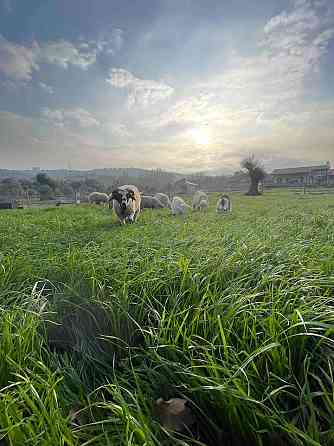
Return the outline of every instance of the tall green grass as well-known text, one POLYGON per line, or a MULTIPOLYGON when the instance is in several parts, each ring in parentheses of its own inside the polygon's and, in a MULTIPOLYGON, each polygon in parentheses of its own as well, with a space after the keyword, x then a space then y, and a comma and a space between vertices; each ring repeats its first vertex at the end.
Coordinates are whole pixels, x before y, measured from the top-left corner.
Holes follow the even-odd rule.
POLYGON ((334 197, 308 197, 276 192, 255 198, 233 195, 233 214, 219 217, 214 212, 214 196, 208 213, 193 213, 186 217, 172 217, 167 210, 144 211, 135 225, 119 227, 109 210, 86 206, 54 209, 3 211, 0 216, 0 436, 8 445, 144 445, 237 444, 237 435, 246 444, 334 445, 334 197), (182 396, 191 400, 203 432, 197 440, 164 431, 154 414, 154 401, 160 397, 166 398, 182 396), (71 422, 71 410, 76 407, 80 409, 76 423, 71 422))

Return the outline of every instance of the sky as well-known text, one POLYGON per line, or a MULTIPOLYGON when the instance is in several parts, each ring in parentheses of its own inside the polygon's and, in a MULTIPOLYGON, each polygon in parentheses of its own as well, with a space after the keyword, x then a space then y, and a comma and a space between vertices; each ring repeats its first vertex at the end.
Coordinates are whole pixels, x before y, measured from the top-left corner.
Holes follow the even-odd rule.
POLYGON ((238 170, 242 159, 251 154, 262 160, 267 169, 327 162, 334 164, 334 0, 197 0, 0 0, 0 168, 70 168, 83 169, 119 167, 159 168, 187 172, 213 170, 228 172, 238 170))

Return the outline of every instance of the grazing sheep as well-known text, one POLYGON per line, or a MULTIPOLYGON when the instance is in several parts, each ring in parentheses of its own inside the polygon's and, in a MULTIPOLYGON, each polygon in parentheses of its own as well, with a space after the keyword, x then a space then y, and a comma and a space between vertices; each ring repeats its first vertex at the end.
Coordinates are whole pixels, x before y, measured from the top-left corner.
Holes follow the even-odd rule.
POLYGON ((171 203, 169 198, 168 195, 167 195, 163 193, 156 193, 154 196, 163 204, 165 208, 171 208, 171 203))
POLYGON ((193 209, 195 210, 199 210, 201 209, 200 206, 199 207, 201 201, 204 200, 208 203, 209 201, 208 195, 204 192, 199 190, 200 191, 196 191, 193 197, 193 209))
POLYGON ((207 210, 209 205, 207 200, 203 197, 203 199, 202 197, 199 203, 198 208, 198 209, 202 211, 203 210, 207 210))
POLYGON ((217 203, 216 212, 219 213, 227 213, 232 211, 232 204, 230 199, 228 195, 224 195, 224 193, 219 199, 217 203))
POLYGON ((138 217, 140 212, 141 204, 141 197, 139 191, 137 187, 133 185, 126 185, 116 188, 109 197, 109 202, 113 200, 113 207, 119 219, 121 224, 130 223, 134 223, 138 217))
POLYGON ((164 208, 163 204, 160 201, 157 197, 152 196, 142 195, 141 198, 141 209, 155 209, 164 208))
POLYGON ((102 204, 104 205, 108 203, 109 199, 108 195, 104 193, 98 192, 92 192, 91 194, 90 192, 88 199, 90 204, 94 203, 99 205, 102 204))
POLYGON ((192 208, 183 200, 183 199, 177 196, 175 196, 172 201, 171 205, 171 209, 172 215, 182 215, 186 214, 187 210, 192 208))

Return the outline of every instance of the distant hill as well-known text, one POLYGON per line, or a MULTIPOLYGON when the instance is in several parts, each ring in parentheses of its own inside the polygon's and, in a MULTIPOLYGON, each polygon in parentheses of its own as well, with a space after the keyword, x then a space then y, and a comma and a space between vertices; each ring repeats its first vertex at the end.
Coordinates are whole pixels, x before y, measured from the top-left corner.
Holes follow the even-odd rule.
POLYGON ((216 169, 211 169, 204 171, 199 172, 199 175, 210 176, 228 176, 232 175, 235 171, 235 168, 234 170, 230 168, 214 168, 216 169))
POLYGON ((51 177, 59 178, 78 177, 113 177, 111 178, 120 177, 124 177, 139 178, 152 175, 152 174, 169 176, 175 180, 184 176, 184 175, 173 172, 135 168, 99 168, 101 169, 81 170, 57 169, 41 169, 40 171, 36 170, 20 170, 0 169, 0 179, 7 178, 32 178, 36 176, 36 174, 41 172, 45 173, 51 177))

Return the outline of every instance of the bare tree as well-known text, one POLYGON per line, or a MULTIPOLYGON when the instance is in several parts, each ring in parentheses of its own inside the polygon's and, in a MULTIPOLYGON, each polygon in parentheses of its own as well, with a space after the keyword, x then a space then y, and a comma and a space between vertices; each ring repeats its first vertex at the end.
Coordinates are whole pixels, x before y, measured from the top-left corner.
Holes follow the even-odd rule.
POLYGON ((241 163, 241 167, 246 170, 250 178, 250 187, 246 195, 256 196, 262 194, 259 190, 259 183, 265 178, 266 174, 265 170, 261 162, 254 157, 254 155, 250 155, 250 156, 244 159, 241 163))

